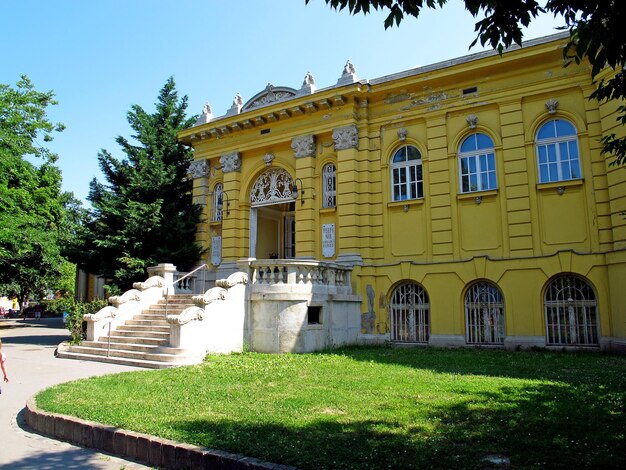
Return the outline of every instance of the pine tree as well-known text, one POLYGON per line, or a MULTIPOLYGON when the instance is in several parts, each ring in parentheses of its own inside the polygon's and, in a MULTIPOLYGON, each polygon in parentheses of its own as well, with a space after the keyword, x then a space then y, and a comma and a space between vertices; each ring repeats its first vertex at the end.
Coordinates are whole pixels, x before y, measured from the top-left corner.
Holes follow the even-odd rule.
POLYGON ((193 124, 193 118, 186 118, 187 96, 179 100, 174 80, 170 77, 159 93, 154 114, 149 114, 136 104, 126 116, 134 133, 131 141, 121 136, 116 139, 126 157, 120 160, 104 149, 98 155, 99 164, 107 184, 92 179, 88 198, 94 209, 82 235, 83 240, 78 255, 87 269, 112 280, 112 284, 126 290, 136 280, 145 280, 146 268, 162 262, 172 263, 182 270, 187 270, 200 258, 201 249, 195 242, 196 227, 200 220, 200 207, 192 202, 192 181, 186 175, 192 158, 191 151, 177 141, 177 132, 193 124))

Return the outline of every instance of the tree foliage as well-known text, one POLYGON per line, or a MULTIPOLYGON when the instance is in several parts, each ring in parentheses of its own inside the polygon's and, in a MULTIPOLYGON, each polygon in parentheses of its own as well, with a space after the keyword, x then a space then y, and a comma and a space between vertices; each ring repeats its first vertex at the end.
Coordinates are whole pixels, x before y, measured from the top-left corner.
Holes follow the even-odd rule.
MULTIPOLYGON (((521 45, 523 36, 522 27, 528 26, 539 14, 546 13, 563 16, 566 29, 570 30, 570 39, 564 50, 564 58, 578 62, 587 59, 592 67, 592 78, 596 79, 606 68, 613 72, 599 79, 597 90, 590 97, 599 101, 619 100, 617 121, 622 125, 626 124, 626 108, 621 102, 626 96, 626 80, 623 69, 626 59, 626 9, 620 0, 593 1, 589 0, 547 0, 543 6, 535 0, 464 0, 465 8, 476 18, 482 18, 474 25, 477 36, 470 48, 479 41, 483 46, 487 44, 500 52, 513 44, 521 45)), ((342 10, 347 7, 351 14, 369 13, 371 9, 386 11, 385 28, 400 24, 406 15, 418 18, 422 9, 443 7, 449 0, 324 0, 332 8, 342 10)), ((612 134, 602 139, 604 153, 615 158, 614 164, 626 164, 626 139, 612 134)))
POLYGON ((62 277, 61 269, 66 262, 61 255, 62 241, 69 238, 66 206, 74 200, 71 194, 61 192, 61 172, 53 163, 58 157, 39 142, 40 137, 44 142, 52 141, 53 133, 63 131, 63 125, 49 122, 45 110, 56 103, 53 92, 37 92, 27 76, 22 76, 15 87, 0 83, 0 291, 5 294, 16 294, 22 303, 32 295, 42 295, 48 290, 55 289, 62 277), (42 159, 41 165, 37 166, 26 159, 35 157, 42 159))
POLYGON ((116 140, 125 155, 125 159, 118 159, 105 149, 98 154, 100 168, 106 180, 106 184, 93 179, 90 185, 89 200, 94 208, 80 235, 80 245, 74 248, 74 258, 90 271, 110 279, 115 286, 126 290, 134 281, 145 280, 146 268, 161 262, 169 262, 184 270, 192 266, 200 257, 201 249, 195 242, 196 227, 200 220, 200 207, 191 202, 192 181, 186 176, 192 158, 191 151, 177 141, 177 133, 193 124, 194 120, 186 117, 187 96, 179 100, 174 81, 171 77, 161 90, 156 103, 156 111, 151 114, 138 105, 132 106, 126 117, 134 133, 130 140, 119 135, 116 140))

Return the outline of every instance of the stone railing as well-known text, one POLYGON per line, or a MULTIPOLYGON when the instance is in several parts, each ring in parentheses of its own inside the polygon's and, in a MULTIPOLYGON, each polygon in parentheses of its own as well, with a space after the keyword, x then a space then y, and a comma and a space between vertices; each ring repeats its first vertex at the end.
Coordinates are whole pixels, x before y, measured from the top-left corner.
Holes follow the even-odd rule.
POLYGON ((205 263, 196 272, 192 271, 191 274, 186 272, 176 271, 173 274, 173 283, 175 294, 202 294, 215 282, 215 274, 209 272, 205 263))
POLYGON ((143 310, 156 303, 165 296, 168 290, 168 284, 162 276, 154 275, 149 278, 144 282, 138 282, 133 284, 133 288, 118 296, 113 296, 109 298, 110 305, 93 314, 86 314, 83 318, 87 325, 87 330, 86 339, 89 341, 98 341, 100 337, 105 336, 114 328, 125 323, 125 321, 132 318, 143 310))
POLYGON ((351 294, 351 275, 352 267, 330 262, 313 260, 275 259, 248 260, 247 263, 253 291, 268 288, 279 288, 283 287, 296 288, 302 288, 306 290, 322 290, 333 293, 351 294))

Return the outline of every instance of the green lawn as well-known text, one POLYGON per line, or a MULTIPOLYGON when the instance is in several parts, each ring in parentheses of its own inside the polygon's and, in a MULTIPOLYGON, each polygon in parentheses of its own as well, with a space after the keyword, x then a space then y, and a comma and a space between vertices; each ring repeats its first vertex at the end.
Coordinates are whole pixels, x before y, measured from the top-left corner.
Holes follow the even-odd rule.
POLYGON ((589 353, 509 352, 494 350, 446 350, 438 349, 350 348, 327 353, 300 355, 266 355, 253 353, 225 356, 209 356, 203 365, 158 371, 135 372, 78 381, 48 389, 36 397, 40 408, 159 436, 305 468, 480 468, 482 457, 495 452, 509 457, 514 468, 626 468, 626 357, 589 353))

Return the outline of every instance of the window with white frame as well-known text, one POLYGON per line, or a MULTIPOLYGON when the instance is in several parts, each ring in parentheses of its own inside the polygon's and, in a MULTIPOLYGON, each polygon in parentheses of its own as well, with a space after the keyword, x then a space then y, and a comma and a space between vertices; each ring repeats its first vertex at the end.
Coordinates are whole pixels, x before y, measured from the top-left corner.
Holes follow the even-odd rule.
POLYGON ((595 346, 599 345, 598 334, 598 317, 596 296, 592 287, 587 281, 579 277, 571 275, 561 275, 550 282, 545 292, 544 305, 546 321, 547 344, 561 346, 595 346))
POLYGON ((504 313, 504 304, 502 294, 496 285, 485 281, 474 283, 467 291, 464 302, 466 323, 466 341, 470 344, 503 344, 505 336, 504 313))
POLYGON ((475 133, 463 140, 459 149, 460 192, 464 193, 492 190, 497 188, 494 144, 490 137, 483 133, 475 133))
POLYGON ((213 193, 213 200, 212 221, 222 221, 222 210, 218 208, 218 207, 223 196, 223 184, 218 182, 215 186, 213 193))
POLYGON ((322 207, 327 208, 332 208, 336 207, 336 168, 334 164, 331 163, 324 166, 322 170, 323 200, 322 207))
POLYGON ((577 132, 573 124, 563 119, 555 119, 547 122, 540 127, 537 133, 536 141, 539 181, 541 183, 564 181, 581 178, 577 132))
POLYGON ((413 146, 404 146, 395 152, 391 163, 392 201, 401 201, 405 200, 423 198, 422 158, 418 149, 413 146))
POLYGON ((396 287, 392 293, 390 301, 391 330, 391 335, 392 341, 414 343, 427 342, 429 338, 429 299, 426 290, 419 284, 412 282, 405 282, 396 287))

